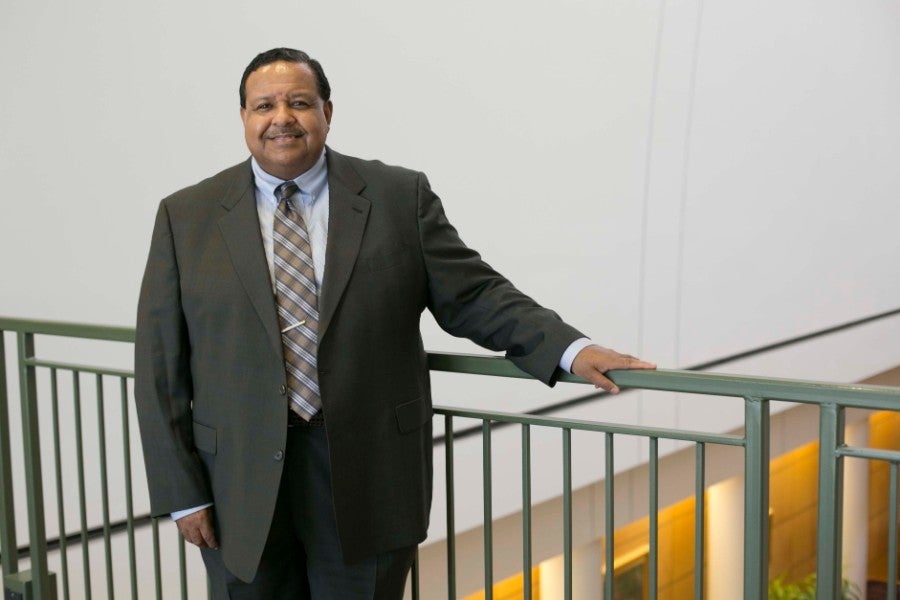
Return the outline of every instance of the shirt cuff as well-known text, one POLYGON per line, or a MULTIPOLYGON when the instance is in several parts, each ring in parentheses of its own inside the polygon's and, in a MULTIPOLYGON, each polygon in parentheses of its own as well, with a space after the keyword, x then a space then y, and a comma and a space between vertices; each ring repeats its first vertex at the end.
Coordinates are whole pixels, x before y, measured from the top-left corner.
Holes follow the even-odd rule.
POLYGON ((587 346, 593 345, 593 341, 586 337, 575 340, 575 341, 570 344, 560 359, 559 364, 560 368, 569 373, 571 373, 571 366, 577 354, 587 346))
POLYGON ((202 505, 191 508, 186 509, 177 511, 171 513, 171 517, 173 521, 175 521, 213 505, 213 503, 207 503, 202 505))

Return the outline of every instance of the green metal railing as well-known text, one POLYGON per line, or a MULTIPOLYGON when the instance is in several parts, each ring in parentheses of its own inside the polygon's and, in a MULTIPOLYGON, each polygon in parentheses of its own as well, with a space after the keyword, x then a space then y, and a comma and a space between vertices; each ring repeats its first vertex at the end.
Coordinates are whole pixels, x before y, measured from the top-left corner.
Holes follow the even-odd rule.
MULTIPOLYGON (((129 343, 135 339, 133 329, 0 318, 0 553, 4 591, 25 598, 92 597, 91 575, 99 572, 88 549, 90 539, 102 539, 107 596, 114 598, 114 572, 128 568, 130 598, 139 597, 138 552, 136 529, 151 526, 154 597, 163 598, 159 524, 147 515, 135 515, 131 449, 132 421, 129 396, 130 370, 66 363, 36 357, 35 335, 129 343), (97 414, 99 486, 102 524, 92 527, 88 522, 82 415, 82 379, 93 379, 97 414), (78 488, 79 525, 76 533, 67 533, 65 505, 75 501, 64 494, 60 412, 60 374, 71 375, 71 394, 78 488), (20 399, 23 473, 21 483, 13 477, 5 344, 6 332, 15 336, 20 399), (111 511, 107 440, 111 433, 106 419, 110 406, 105 391, 112 380, 121 417, 122 470, 125 500, 117 515, 111 511), (52 455, 58 535, 48 541, 45 510, 43 456, 52 455), (25 485, 29 543, 24 548, 17 547, 14 499, 15 486, 25 485), (84 592, 70 591, 68 553, 80 545, 84 592), (112 540, 121 531, 127 536, 127 556, 113 553, 112 540), (47 558, 49 550, 59 548, 60 573, 51 573, 47 558), (49 430, 53 438, 51 451, 42 450, 41 433, 49 430), (28 556, 29 569, 20 569, 19 559, 28 556), (50 412, 49 428, 38 416, 50 412), (39 387, 38 372, 47 373, 39 387)), ((659 440, 675 440, 693 444, 695 451, 695 557, 694 598, 703 598, 704 526, 707 446, 742 447, 744 455, 744 598, 765 599, 768 579, 768 520, 770 401, 783 401, 815 405, 819 408, 819 463, 817 567, 818 600, 837 598, 841 588, 841 536, 844 457, 887 462, 890 466, 889 582, 896 581, 898 477, 900 452, 848 446, 844 443, 844 410, 850 408, 897 411, 900 407, 900 388, 847 385, 661 370, 610 372, 611 378, 621 387, 743 398, 745 427, 742 435, 634 426, 539 416, 435 407, 435 412, 443 417, 447 488, 447 597, 457 598, 454 463, 455 419, 481 420, 484 498, 484 583, 486 598, 492 598, 493 574, 492 434, 497 427, 518 426, 521 431, 522 458, 523 554, 525 598, 533 597, 529 574, 532 568, 531 435, 533 428, 558 429, 562 441, 564 597, 572 597, 572 431, 581 431, 603 436, 605 455, 604 517, 606 565, 614 565, 614 442, 623 435, 646 439, 649 459, 650 598, 655 598, 658 579, 659 440)), ((503 377, 530 378, 504 358, 430 353, 429 367, 436 371, 503 377)), ((180 598, 188 598, 185 544, 177 537, 180 598)), ((614 598, 614 577, 604 578, 604 598, 614 598)), ((419 598, 418 565, 413 570, 413 597, 419 598)), ((564 374, 563 381, 584 383, 577 377, 564 374)), ((889 586, 888 597, 895 598, 895 586, 889 586)))

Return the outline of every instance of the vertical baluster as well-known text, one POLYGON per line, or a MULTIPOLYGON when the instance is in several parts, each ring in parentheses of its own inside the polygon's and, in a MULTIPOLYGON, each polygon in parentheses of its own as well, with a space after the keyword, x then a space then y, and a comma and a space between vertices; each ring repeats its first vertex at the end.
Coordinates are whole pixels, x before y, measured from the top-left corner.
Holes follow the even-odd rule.
POLYGON ((563 526, 564 548, 564 599, 572 600, 572 554, 573 550, 572 535, 572 481, 571 472, 572 468, 571 457, 571 429, 565 427, 562 431, 563 437, 563 526))
POLYGON ((412 600, 420 600, 420 583, 419 560, 418 546, 415 552, 415 556, 412 567, 411 582, 411 590, 412 600))
POLYGON ((702 600, 703 596, 704 568, 705 520, 705 446, 704 442, 697 442, 696 447, 695 488, 695 531, 694 584, 694 600, 702 600))
POLYGON ((114 600, 114 588, 112 558, 109 504, 106 440, 105 403, 103 384, 103 378, 101 374, 96 374, 96 385, 98 420, 100 474, 101 480, 101 499, 103 526, 103 533, 106 567, 107 592, 109 600, 114 600))
POLYGON ((532 600, 533 595, 532 584, 532 538, 531 483, 531 453, 530 428, 529 424, 523 424, 521 429, 522 441, 522 494, 523 516, 523 570, 524 596, 525 600, 532 600))
POLYGON ((3 579, 0 583, 0 589, 8 576, 18 572, 18 559, 13 490, 9 425, 8 397, 6 371, 5 342, 5 332, 0 329, 0 520, 0 553, 2 557, 0 564, 3 579))
POLYGON ((604 582, 605 598, 610 600, 614 599, 614 516, 614 439, 612 433, 605 433, 605 440, 605 531, 606 537, 605 544, 606 570, 604 582))
POLYGON ((73 373, 73 405, 76 439, 76 453, 79 495, 80 519, 80 534, 82 554, 85 598, 89 600, 91 596, 90 561, 89 554, 85 480, 82 423, 80 379, 80 372, 76 370, 73 373))
POLYGON ((56 598, 55 578, 48 569, 43 490, 36 378, 35 367, 26 364, 26 360, 34 357, 34 334, 19 332, 18 337, 18 360, 20 377, 21 411, 26 477, 26 495, 28 506, 31 569, 33 590, 36 597, 42 600, 52 600, 56 598))
POLYGON ((180 585, 181 599, 186 600, 188 596, 187 591, 186 555, 186 543, 180 532, 176 532, 178 543, 179 578, 180 585))
POLYGON ((132 600, 137 600, 137 575, 134 521, 132 472, 130 442, 130 426, 127 379, 121 376, 120 381, 120 398, 122 414, 124 473, 126 501, 126 524, 128 543, 130 578, 131 594, 132 600))
POLYGON ((455 517, 454 446, 453 420, 451 415, 445 415, 445 468, 447 503, 446 513, 447 527, 447 540, 448 598, 452 600, 456 598, 456 567, 455 562, 456 558, 455 543, 455 517))
POLYGON ((67 541, 65 519, 65 509, 61 454, 61 442, 59 414, 58 374, 56 367, 50 369, 52 423, 54 442, 54 453, 57 505, 57 512, 59 527, 59 536, 63 599, 67 600, 70 596, 67 551, 67 541))
POLYGON ((489 420, 484 420, 482 425, 483 443, 483 477, 484 527, 484 568, 485 590, 485 600, 493 600, 493 550, 492 527, 492 471, 491 448, 491 429, 489 420))
POLYGON ((157 600, 162 600, 162 580, 160 554, 159 523, 157 518, 153 518, 151 522, 152 526, 153 561, 154 567, 154 576, 156 596, 157 600))
POLYGON ((898 518, 897 514, 898 506, 898 463, 890 463, 889 521, 888 575, 887 579, 888 585, 888 600, 896 600, 896 592, 898 548, 898 518))
POLYGON ((658 596, 658 552, 659 536, 658 523, 659 501, 658 486, 659 482, 658 467, 658 437, 649 437, 649 444, 649 560, 649 588, 650 600, 656 600, 658 596))

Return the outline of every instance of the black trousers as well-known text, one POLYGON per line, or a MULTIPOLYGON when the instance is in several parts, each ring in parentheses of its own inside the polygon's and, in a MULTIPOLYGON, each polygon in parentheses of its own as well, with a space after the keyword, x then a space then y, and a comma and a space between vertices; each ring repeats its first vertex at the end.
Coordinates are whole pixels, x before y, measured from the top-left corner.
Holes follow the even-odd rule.
POLYGON ((343 561, 334 515, 327 441, 324 427, 296 426, 289 429, 285 464, 274 516, 256 577, 250 584, 239 580, 226 569, 217 550, 201 550, 210 580, 213 600, 236 599, 259 600, 402 600, 406 580, 415 555, 415 547, 403 548, 381 554, 358 563, 347 564, 343 561))

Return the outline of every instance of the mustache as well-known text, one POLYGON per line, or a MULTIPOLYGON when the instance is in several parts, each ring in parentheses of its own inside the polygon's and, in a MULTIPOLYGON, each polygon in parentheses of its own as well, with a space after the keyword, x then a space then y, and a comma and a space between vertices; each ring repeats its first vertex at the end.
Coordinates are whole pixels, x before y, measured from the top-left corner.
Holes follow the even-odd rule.
POLYGON ((306 133, 303 129, 299 128, 283 128, 279 129, 271 129, 266 132, 266 137, 272 138, 273 137, 288 135, 298 136, 302 136, 306 133))

